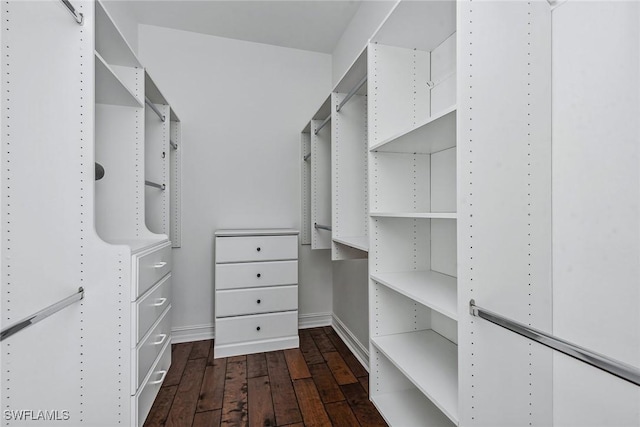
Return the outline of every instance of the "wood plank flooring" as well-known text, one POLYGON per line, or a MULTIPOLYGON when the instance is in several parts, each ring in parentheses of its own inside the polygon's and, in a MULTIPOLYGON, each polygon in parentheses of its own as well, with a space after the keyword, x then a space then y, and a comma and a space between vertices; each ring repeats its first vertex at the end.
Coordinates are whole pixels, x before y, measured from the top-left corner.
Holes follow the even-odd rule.
POLYGON ((300 348, 288 350, 217 359, 213 358, 213 340, 172 345, 172 365, 144 425, 146 427, 216 427, 220 426, 239 427, 313 427, 318 426, 355 427, 386 426, 385 422, 368 398, 368 373, 331 327, 300 330, 300 348))

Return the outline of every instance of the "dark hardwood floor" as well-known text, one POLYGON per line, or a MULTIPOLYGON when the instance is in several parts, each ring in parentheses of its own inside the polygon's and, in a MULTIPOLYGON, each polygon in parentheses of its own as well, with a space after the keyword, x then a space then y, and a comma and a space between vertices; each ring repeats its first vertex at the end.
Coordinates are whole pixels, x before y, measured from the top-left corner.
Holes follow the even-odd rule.
POLYGON ((342 427, 361 426, 386 426, 385 422, 368 398, 368 373, 331 327, 300 330, 300 348, 219 359, 213 359, 213 340, 172 345, 172 364, 145 424, 145 427, 169 426, 184 427, 250 426, 254 427, 283 426, 297 427, 334 426, 342 427))

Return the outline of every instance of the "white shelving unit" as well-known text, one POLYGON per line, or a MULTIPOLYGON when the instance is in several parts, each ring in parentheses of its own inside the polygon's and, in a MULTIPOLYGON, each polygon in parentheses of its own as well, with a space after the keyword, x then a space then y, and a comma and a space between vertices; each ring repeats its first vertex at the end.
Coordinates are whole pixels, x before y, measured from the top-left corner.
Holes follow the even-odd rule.
POLYGON ((311 249, 330 249, 332 242, 332 231, 315 226, 331 227, 332 210, 331 183, 331 134, 332 124, 326 121, 328 117, 330 122, 332 116, 331 97, 328 97, 313 117, 309 125, 310 145, 311 154, 310 158, 311 164, 310 184, 311 188, 310 195, 310 219, 309 224, 311 236, 311 249))
POLYGON ((369 194, 370 228, 369 262, 370 364, 370 391, 372 400, 391 424, 402 425, 458 425, 458 340, 457 244, 456 1, 437 2, 400 2, 370 41, 368 52, 369 86, 369 194), (402 404, 403 414, 390 407, 400 394, 408 397, 402 404), (417 421, 407 424, 404 419, 417 421))
POLYGON ((183 149, 182 140, 182 125, 174 109, 170 107, 170 138, 169 161, 170 203, 170 228, 169 235, 173 248, 181 248, 182 222, 182 187, 182 182, 181 178, 182 174, 182 153, 183 149))

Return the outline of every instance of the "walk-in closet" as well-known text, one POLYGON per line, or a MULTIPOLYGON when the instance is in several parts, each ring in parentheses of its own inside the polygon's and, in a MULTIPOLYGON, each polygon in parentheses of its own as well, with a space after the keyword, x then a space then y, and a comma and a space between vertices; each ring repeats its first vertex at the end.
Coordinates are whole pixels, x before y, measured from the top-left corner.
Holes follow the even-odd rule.
POLYGON ((2 426, 135 427, 379 427, 520 427, 640 427, 640 2, 595 0, 258 0, 7 0, 0 4, 0 257, 0 397, 2 426))

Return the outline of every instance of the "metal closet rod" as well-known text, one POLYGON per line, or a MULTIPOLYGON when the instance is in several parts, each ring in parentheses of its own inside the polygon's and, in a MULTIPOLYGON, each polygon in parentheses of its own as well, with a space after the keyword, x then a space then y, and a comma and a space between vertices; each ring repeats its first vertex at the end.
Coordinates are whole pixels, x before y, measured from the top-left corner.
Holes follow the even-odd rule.
POLYGON ((157 188, 164 191, 166 187, 165 184, 159 184, 151 181, 145 180, 145 185, 157 188))
POLYGON ((170 144, 172 148, 176 150, 178 149, 178 145, 174 142, 171 140, 170 139, 170 144))
POLYGON ((303 157, 303 160, 306 161, 311 157, 311 153, 309 153, 303 157))
POLYGON ((84 17, 82 13, 77 12, 74 6, 67 0, 60 0, 69 11, 72 15, 78 24, 83 25, 84 23, 84 17))
POLYGON ((367 76, 366 74, 346 96, 336 108, 336 112, 339 112, 344 105, 353 97, 367 81, 367 76))
POLYGON ((325 230, 332 231, 332 226, 322 225, 315 223, 314 226, 315 229, 321 229, 325 230))
POLYGON ((7 338, 42 320, 70 305, 75 302, 84 298, 84 290, 81 286, 76 293, 53 304, 44 309, 37 312, 5 328, 0 331, 0 342, 7 338))
POLYGON ((145 102, 158 116, 161 120, 163 122, 165 122, 166 118, 165 117, 150 100, 149 98, 145 96, 145 102))
POLYGON ((583 362, 636 385, 640 386, 640 369, 584 348, 560 338, 515 321, 475 305, 473 298, 470 302, 470 314, 474 316, 479 317, 504 328, 583 362))
POLYGON ((320 130, 331 120, 331 113, 327 118, 323 120, 316 130, 315 129, 314 133, 316 136, 320 130))

